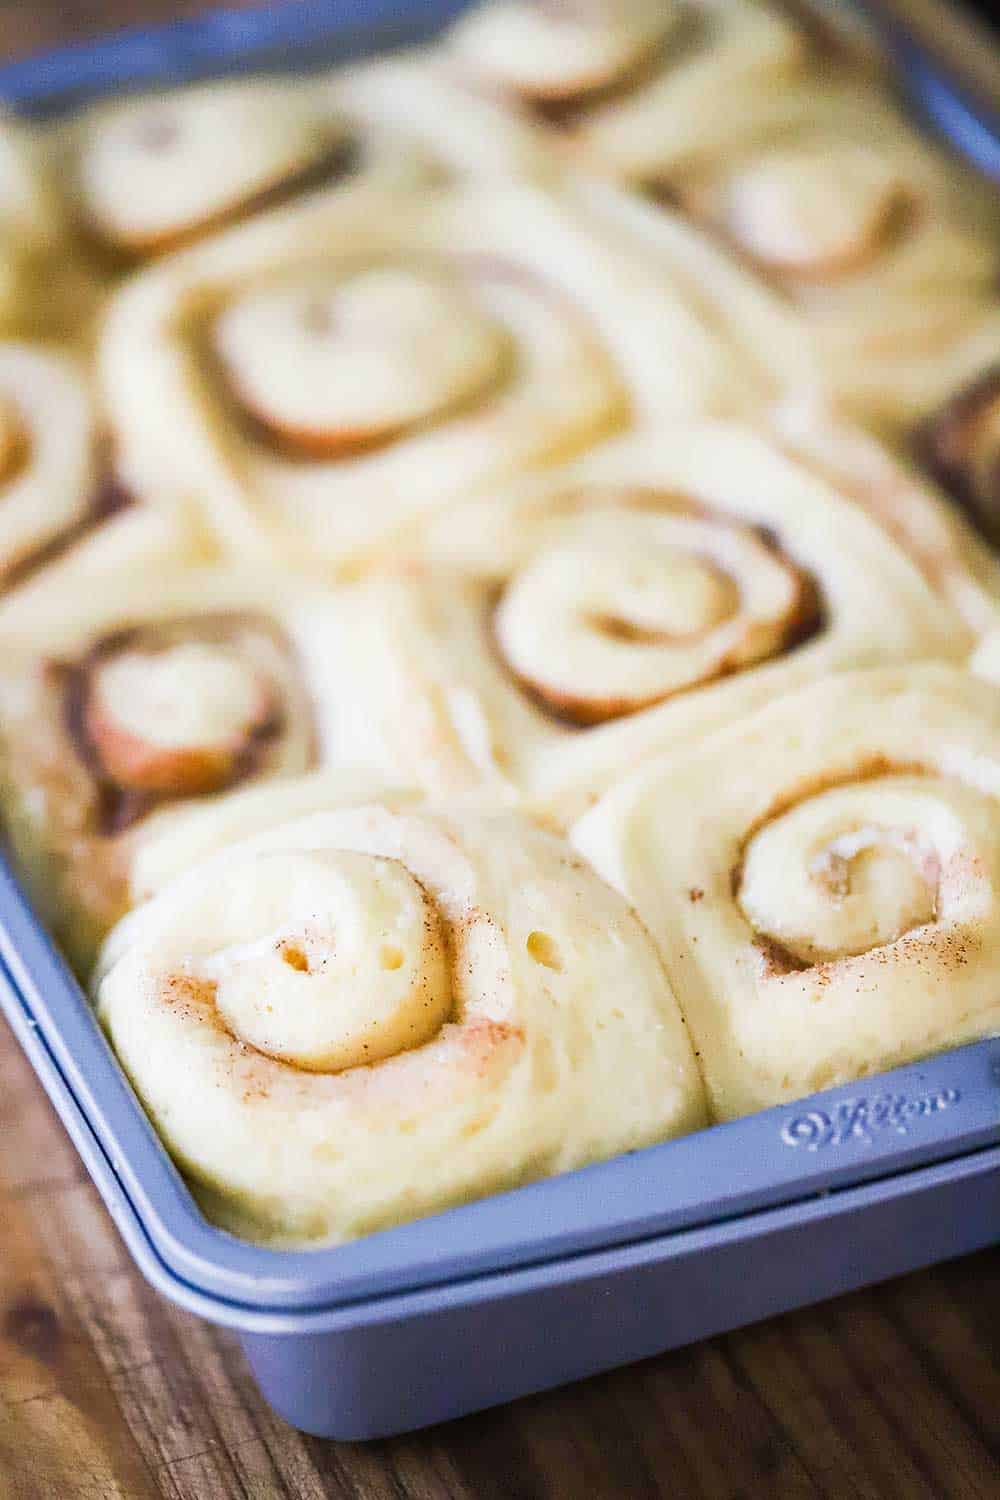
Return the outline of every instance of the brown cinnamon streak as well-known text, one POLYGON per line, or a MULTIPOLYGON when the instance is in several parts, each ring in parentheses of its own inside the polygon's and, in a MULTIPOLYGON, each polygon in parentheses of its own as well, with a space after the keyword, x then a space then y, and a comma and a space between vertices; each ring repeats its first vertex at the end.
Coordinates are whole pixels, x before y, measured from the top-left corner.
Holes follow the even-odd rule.
POLYGON ((991 408, 1000 405, 1000 363, 996 363, 957 394, 918 428, 914 438, 914 449, 919 463, 964 510, 979 532, 995 547, 1000 548, 1000 447, 984 473, 978 472, 975 449, 980 427, 988 420, 991 408))
POLYGON ((334 184, 358 171, 363 163, 363 148, 358 140, 350 139, 337 144, 309 165, 210 217, 175 233, 129 247, 112 243, 89 218, 82 217, 76 228, 92 253, 110 272, 122 272, 145 260, 183 248, 210 234, 235 225, 243 220, 277 207, 300 195, 334 184))
MULTIPOLYGON (((109 774, 87 729, 87 705, 93 673, 106 658, 159 633, 157 625, 128 627, 101 637, 79 661, 52 664, 62 688, 63 723, 70 744, 89 773, 95 789, 95 831, 104 837, 113 837, 128 830, 156 808, 176 799, 170 792, 151 792, 123 786, 109 774)), ((283 734, 287 717, 283 706, 278 706, 249 731, 245 743, 234 753, 232 771, 225 784, 228 789, 254 776, 266 762, 268 750, 283 734)), ((199 633, 217 633, 236 620, 219 614, 193 618, 189 623, 199 633)), ((174 630, 182 622, 172 621, 161 624, 174 630)))
POLYGON ((137 504, 137 498, 110 469, 103 469, 96 483, 84 516, 57 535, 24 555, 5 570, 0 570, 0 592, 17 586, 25 582, 33 575, 62 556, 108 520, 137 504))

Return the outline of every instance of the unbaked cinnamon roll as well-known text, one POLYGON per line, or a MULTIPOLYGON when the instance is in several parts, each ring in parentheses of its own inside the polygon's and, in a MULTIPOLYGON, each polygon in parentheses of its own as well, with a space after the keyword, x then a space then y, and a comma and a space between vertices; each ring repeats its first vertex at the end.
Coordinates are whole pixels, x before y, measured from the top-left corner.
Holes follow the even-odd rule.
POLYGON ((298 206, 241 228, 146 271, 119 293, 108 315, 101 353, 104 392, 127 475, 138 487, 161 475, 198 500, 225 547, 271 561, 276 553, 310 569, 357 564, 379 553, 415 520, 495 478, 583 448, 633 418, 744 406, 758 396, 753 375, 676 280, 584 227, 571 208, 527 188, 499 187, 384 194, 362 189, 298 206))
POLYGON ((400 185, 432 175, 427 155, 376 127, 363 128, 337 111, 326 90, 308 79, 256 78, 212 82, 98 105, 71 120, 53 144, 81 229, 108 252, 132 260, 158 254, 310 190, 343 186, 358 180, 382 180, 400 185))
POLYGON ((316 762, 324 685, 309 678, 295 634, 294 604, 302 603, 300 589, 231 570, 161 564, 153 577, 109 571, 94 586, 67 599, 51 588, 27 625, 7 633, 0 683, 0 798, 11 847, 41 908, 74 965, 85 972, 98 941, 129 904, 130 857, 137 830, 154 811, 198 797, 219 795, 253 780, 303 773, 316 762))
POLYGON ((402 702, 427 727, 411 739, 419 783, 448 795, 483 784, 499 795, 507 784, 564 818, 631 765, 663 746, 685 743, 780 693, 834 669, 879 661, 964 655, 972 635, 883 530, 822 480, 747 429, 723 423, 704 423, 621 440, 563 467, 453 507, 423 527, 413 564, 372 577, 356 587, 349 613, 359 626, 351 671, 369 735, 384 737, 402 702))
POLYGON ((63 592, 86 587, 97 573, 127 563, 139 568, 170 557, 195 556, 199 541, 189 517, 176 504, 142 504, 119 481, 108 444, 102 437, 85 370, 73 356, 43 345, 0 341, 0 635, 10 635, 12 628, 63 592), (45 579, 39 604, 33 584, 45 579))
POLYGON ((650 764, 615 790, 576 826, 572 841, 636 906, 661 951, 698 1049, 715 1117, 727 1119, 874 1073, 997 1031, 1000 1021, 994 978, 1000 946, 1000 689, 953 668, 926 664, 835 676, 789 695, 697 748, 650 764))
POLYGON ((807 31, 779 7, 743 0, 715 3, 698 0, 486 0, 462 15, 446 43, 455 68, 555 130, 563 143, 601 167, 631 181, 647 176, 696 125, 733 136, 733 93, 770 89, 786 77, 795 76, 816 50, 807 31))
MULTIPOLYGON (((786 399, 773 413, 773 431, 798 459, 814 468, 843 494, 863 506, 913 558, 932 587, 952 604, 970 629, 979 636, 1000 624, 1000 558, 966 521, 960 511, 923 478, 918 467, 897 454, 821 399, 800 395, 786 399)), ((924 466, 952 496, 963 501, 968 514, 994 543, 1000 540, 1000 488, 996 488, 996 530, 990 533, 990 400, 988 385, 963 397, 924 430, 919 447, 924 466)), ((1000 484, 1000 384, 998 380, 996 407, 995 486, 1000 484)))
MULTIPOLYGON (((896 436, 922 414, 971 339, 978 340, 978 325, 995 307, 1000 254, 994 187, 920 139, 887 97, 853 83, 823 87, 808 79, 757 92, 744 106, 732 101, 741 126, 738 140, 719 145, 708 130, 705 141, 689 140, 671 161, 641 182, 652 200, 662 200, 711 234, 770 289, 775 336, 786 341, 789 313, 799 323, 817 366, 810 379, 866 425, 896 436)), ((739 323, 744 300, 761 303, 761 292, 748 290, 730 306, 730 316, 739 323)), ((773 352, 789 383, 801 383, 801 373, 783 363, 783 345, 773 352)))
POLYGON ((269 830, 205 860, 113 931, 102 959, 97 1008, 115 1049, 156 1128, 210 1216, 235 1233, 278 1246, 341 1241, 697 1128, 705 1120, 702 1087, 689 1041, 654 946, 625 903, 557 838, 515 818, 413 810, 387 795, 380 803, 339 806, 269 830))

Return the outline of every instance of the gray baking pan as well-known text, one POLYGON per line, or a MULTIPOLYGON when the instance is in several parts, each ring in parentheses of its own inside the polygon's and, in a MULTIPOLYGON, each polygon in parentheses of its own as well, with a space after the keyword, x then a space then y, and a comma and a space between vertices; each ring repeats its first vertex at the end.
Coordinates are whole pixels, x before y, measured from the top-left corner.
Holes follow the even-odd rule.
MULTIPOLYGON (((365 1439, 417 1427, 567 1381, 986 1245, 1000 1237, 1000 1039, 962 1048, 891 1073, 330 1249, 299 1252, 264 1250, 242 1242, 207 1223, 154 1133, 94 1021, 88 1003, 8 868, 0 861, 0 1002, 142 1272, 161 1292, 192 1311, 238 1331, 265 1396, 288 1421, 318 1435, 365 1439)), ((323 62, 427 35, 459 7, 455 0, 427 0, 401 8, 396 0, 364 0, 347 20, 338 8, 312 4, 230 14, 110 38, 0 68, 0 96, 39 114, 123 88, 259 66, 323 62)))

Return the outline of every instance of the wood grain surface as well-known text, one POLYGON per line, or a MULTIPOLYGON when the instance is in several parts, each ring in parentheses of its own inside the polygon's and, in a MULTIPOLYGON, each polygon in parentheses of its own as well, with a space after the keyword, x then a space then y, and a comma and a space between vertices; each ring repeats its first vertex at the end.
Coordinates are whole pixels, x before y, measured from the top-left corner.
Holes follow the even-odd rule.
MULTIPOLYGON (((138 1276, 21 1053, 0 1021, 0 1500, 286 1500, 602 1500, 606 1497, 675 1500, 995 1500, 1000 1492, 1000 1250, 989 1252, 549 1394, 406 1438, 364 1446, 326 1443, 299 1435, 271 1414, 257 1394, 235 1340, 168 1306, 138 1276)), ((0 55, 8 56, 119 24, 197 11, 197 0, 0 0, 0 55)))

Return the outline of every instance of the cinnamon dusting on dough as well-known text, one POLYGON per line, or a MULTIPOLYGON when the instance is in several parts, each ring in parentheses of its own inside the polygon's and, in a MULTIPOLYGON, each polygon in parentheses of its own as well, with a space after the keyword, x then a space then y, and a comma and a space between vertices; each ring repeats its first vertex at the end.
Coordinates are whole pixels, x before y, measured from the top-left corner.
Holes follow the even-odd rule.
POLYGON ((742 868, 746 848, 761 828, 789 811, 800 803, 833 789, 857 782, 864 782, 892 775, 939 776, 938 770, 918 762, 905 762, 880 754, 873 754, 854 764, 831 768, 808 778, 802 778, 775 798, 765 811, 752 821, 741 840, 739 857, 731 873, 731 889, 737 890, 742 879, 742 868))

